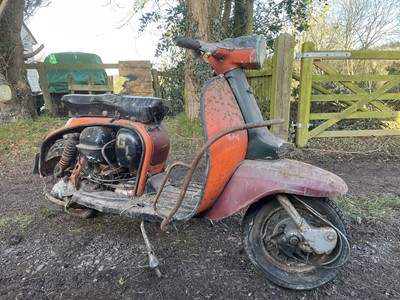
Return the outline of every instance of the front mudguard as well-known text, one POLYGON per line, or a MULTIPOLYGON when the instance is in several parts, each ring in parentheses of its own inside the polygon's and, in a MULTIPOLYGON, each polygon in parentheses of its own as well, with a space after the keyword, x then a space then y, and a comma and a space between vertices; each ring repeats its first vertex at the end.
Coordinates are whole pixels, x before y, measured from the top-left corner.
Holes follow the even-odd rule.
POLYGON ((317 197, 327 197, 341 195, 345 194, 348 189, 346 183, 339 177, 334 174, 315 166, 305 163, 288 159, 282 159, 271 161, 244 160, 242 164, 238 167, 215 204, 204 214, 205 218, 212 220, 222 219, 234 214, 249 205, 269 195, 281 193, 317 197))

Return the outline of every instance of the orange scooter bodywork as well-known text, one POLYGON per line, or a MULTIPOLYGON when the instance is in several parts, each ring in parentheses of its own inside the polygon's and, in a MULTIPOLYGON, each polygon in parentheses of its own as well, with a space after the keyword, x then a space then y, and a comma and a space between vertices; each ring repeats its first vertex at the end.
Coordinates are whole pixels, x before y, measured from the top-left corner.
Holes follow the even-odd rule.
MULTIPOLYGON (((204 211, 213 205, 239 164, 244 160, 246 153, 248 140, 247 131, 239 131, 226 135, 210 147, 207 154, 208 156, 206 177, 204 181, 203 195, 201 203, 197 213, 204 211)), ((218 76, 213 78, 207 82, 202 92, 201 105, 203 124, 204 137, 206 141, 210 139, 222 131, 233 126, 245 123, 239 107, 227 80, 223 77, 218 76)))

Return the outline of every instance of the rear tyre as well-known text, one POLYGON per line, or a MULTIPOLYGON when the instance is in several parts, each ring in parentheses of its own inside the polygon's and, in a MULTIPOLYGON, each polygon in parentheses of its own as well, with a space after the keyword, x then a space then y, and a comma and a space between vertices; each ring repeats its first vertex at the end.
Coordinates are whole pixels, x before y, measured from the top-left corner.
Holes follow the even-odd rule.
POLYGON ((74 217, 80 217, 78 218, 88 219, 96 217, 99 211, 76 204, 73 204, 68 207, 65 208, 66 213, 74 217))
MULTIPOLYGON (((338 273, 340 268, 347 259, 350 251, 348 242, 342 237, 338 239, 338 243, 330 255, 304 252, 300 247, 301 243, 293 243, 293 236, 288 237, 281 229, 284 224, 290 224, 292 220, 274 196, 249 206, 243 220, 243 238, 245 250, 252 262, 269 280, 278 285, 287 288, 298 290, 312 289, 322 285, 333 279, 338 273)), ((301 216, 313 227, 319 227, 330 226, 310 212, 298 199, 310 206, 330 222, 341 232, 346 235, 347 224, 343 214, 333 201, 327 198, 315 198, 287 195, 301 216)))
MULTIPOLYGON (((74 203, 65 208, 65 212, 73 217, 77 217, 87 219, 96 217, 99 211, 89 208, 74 203)), ((54 168, 53 173, 57 173, 57 168, 59 168, 58 163, 61 157, 64 150, 66 144, 66 140, 61 139, 54 142, 54 143, 50 148, 46 156, 46 160, 53 159, 54 168)), ((59 179, 54 176, 49 176, 46 183, 46 187, 49 193, 53 186, 59 179)), ((60 204, 66 200, 60 199, 56 199, 62 201, 60 204)))

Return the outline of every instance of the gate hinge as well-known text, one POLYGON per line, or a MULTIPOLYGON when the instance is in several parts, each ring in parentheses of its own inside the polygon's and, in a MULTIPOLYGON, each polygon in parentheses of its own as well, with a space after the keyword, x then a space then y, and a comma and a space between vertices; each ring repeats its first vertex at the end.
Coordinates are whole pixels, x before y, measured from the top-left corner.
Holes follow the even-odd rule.
POLYGON ((296 53, 295 55, 295 59, 308 58, 321 58, 319 59, 326 58, 337 58, 350 57, 352 53, 348 52, 304 52, 302 53, 296 53))
MULTIPOLYGON (((296 127, 300 129, 303 128, 303 124, 301 123, 294 123, 292 120, 291 125, 291 127, 296 127)), ((307 125, 307 129, 313 126, 313 125, 312 123, 308 123, 307 125)))

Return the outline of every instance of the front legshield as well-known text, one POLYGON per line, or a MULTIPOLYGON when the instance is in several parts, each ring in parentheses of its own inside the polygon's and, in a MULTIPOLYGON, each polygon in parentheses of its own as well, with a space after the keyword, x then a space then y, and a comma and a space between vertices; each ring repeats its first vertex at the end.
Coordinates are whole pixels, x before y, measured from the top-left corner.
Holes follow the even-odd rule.
POLYGON ((282 160, 268 161, 246 160, 238 167, 215 204, 205 213, 205 217, 212 220, 221 219, 229 216, 235 213, 249 205, 269 195, 278 193, 302 195, 316 197, 327 197, 341 195, 346 193, 348 189, 346 183, 339 177, 332 173, 312 165, 288 159, 280 159, 282 160))

